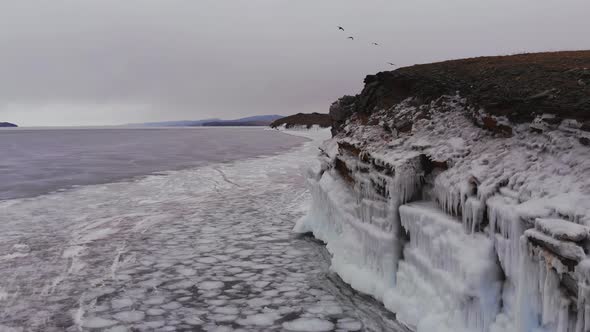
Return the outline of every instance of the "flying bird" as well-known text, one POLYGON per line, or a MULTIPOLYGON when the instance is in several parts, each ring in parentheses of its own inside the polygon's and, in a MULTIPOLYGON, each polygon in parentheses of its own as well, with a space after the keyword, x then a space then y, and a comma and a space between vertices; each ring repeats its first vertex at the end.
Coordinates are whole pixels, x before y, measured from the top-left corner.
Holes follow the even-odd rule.
POLYGON ((354 37, 350 36, 349 35, 348 39, 354 40, 354 37))
POLYGON ((344 31, 344 28, 340 26, 338 26, 338 29, 344 31))
POLYGON ((376 46, 379 46, 379 44, 375 42, 371 43, 376 46))
POLYGON ((390 65, 395 66, 395 64, 390 62, 387 63, 390 65))

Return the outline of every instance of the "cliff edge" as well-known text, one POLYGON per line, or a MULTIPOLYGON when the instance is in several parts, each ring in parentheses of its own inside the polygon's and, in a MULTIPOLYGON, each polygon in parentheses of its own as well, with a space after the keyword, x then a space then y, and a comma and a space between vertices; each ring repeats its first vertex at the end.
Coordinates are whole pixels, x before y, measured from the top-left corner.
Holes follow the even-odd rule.
POLYGON ((363 90, 358 96, 344 96, 330 107, 333 138, 324 143, 316 163, 307 173, 313 199, 309 213, 297 223, 295 230, 302 233, 311 232, 326 243, 332 257, 332 269, 354 288, 378 299, 413 331, 590 331, 590 100, 590 51, 580 51, 466 59, 414 66, 368 76, 363 90))
POLYGON ((414 97, 416 103, 428 103, 442 95, 455 95, 458 91, 473 107, 485 109, 490 115, 503 116, 516 123, 530 121, 540 114, 553 114, 559 119, 575 119, 590 125, 590 70, 590 51, 562 52, 522 54, 510 56, 482 57, 411 66, 388 72, 383 72, 366 76, 364 90, 357 96, 345 96, 333 105, 330 113, 338 126, 347 117, 356 112, 370 114, 377 110, 389 108, 409 97, 414 97))

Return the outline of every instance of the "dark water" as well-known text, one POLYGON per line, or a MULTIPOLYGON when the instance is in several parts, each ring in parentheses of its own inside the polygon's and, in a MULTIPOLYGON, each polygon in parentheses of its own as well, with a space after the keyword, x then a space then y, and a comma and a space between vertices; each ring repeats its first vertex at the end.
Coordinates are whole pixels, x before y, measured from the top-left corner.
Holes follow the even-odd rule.
POLYGON ((100 129, 0 129, 0 200, 14 198, 34 196, 77 185, 105 183, 165 170, 176 170, 208 163, 232 161, 262 155, 266 155, 284 151, 302 143, 305 139, 258 128, 104 128, 100 129))

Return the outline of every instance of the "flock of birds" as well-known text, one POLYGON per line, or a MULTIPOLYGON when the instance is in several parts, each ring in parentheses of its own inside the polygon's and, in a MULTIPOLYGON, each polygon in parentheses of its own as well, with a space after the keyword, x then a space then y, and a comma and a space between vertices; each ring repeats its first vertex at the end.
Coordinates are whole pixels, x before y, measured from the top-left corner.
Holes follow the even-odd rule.
MULTIPOLYGON (((338 26, 338 30, 345 31, 343 27, 342 26, 338 26)), ((377 46, 378 46, 380 45, 376 42, 372 42, 372 45, 377 46)), ((347 36, 347 39, 354 40, 354 37, 353 36, 349 36, 348 38, 347 36)), ((390 65, 393 66, 395 66, 395 64, 390 62, 386 62, 390 65)))

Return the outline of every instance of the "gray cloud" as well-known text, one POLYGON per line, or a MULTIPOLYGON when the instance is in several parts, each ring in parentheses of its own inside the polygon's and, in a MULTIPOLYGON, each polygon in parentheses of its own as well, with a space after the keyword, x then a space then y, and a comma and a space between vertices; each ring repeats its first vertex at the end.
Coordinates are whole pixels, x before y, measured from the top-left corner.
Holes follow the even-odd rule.
POLYGON ((339 96, 359 92, 365 74, 391 69, 385 62, 408 65, 452 58, 534 51, 590 48, 590 41, 584 33, 590 30, 590 21, 585 17, 590 10, 588 0, 491 0, 487 1, 457 0, 440 1, 434 0, 403 1, 383 0, 166 0, 41 0, 37 1, 5 0, 0 3, 0 120, 29 125, 114 124, 118 123, 215 117, 229 118, 257 114, 327 111, 329 104, 339 96), (346 27, 344 33, 336 29, 337 24, 346 27), (345 40, 348 35, 355 35, 355 41, 345 40), (380 42, 379 48, 369 44, 374 41, 380 42))

